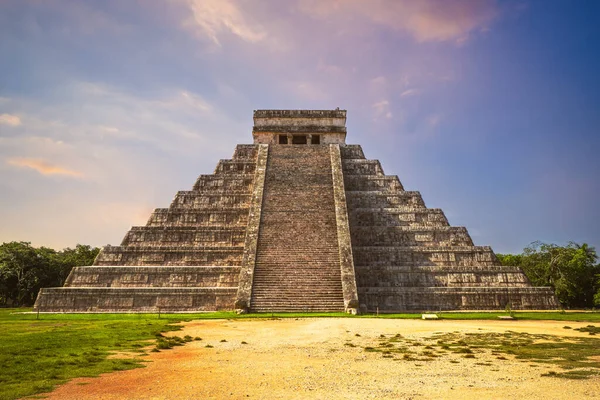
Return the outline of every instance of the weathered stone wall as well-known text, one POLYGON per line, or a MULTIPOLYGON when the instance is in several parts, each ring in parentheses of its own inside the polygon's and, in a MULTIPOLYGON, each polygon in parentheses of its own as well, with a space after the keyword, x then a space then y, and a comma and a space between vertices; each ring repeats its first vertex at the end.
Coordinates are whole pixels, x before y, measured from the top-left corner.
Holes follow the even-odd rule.
POLYGON ((232 160, 220 160, 213 175, 200 175, 191 191, 179 191, 168 208, 156 209, 150 217, 146 226, 134 227, 126 234, 120 246, 105 246, 96 259, 93 267, 76 267, 69 277, 65 288, 44 289, 40 293, 35 306, 44 311, 155 311, 159 308, 166 310, 180 311, 233 309, 246 242, 250 205, 253 194, 258 150, 258 145, 238 145, 232 160))
POLYGON ((373 311, 385 312, 404 311, 422 312, 452 310, 504 310, 508 304, 514 310, 540 309, 557 309, 557 304, 551 289, 536 287, 464 287, 449 288, 431 287, 383 288, 359 288, 359 295, 360 301, 367 305, 373 311))
POLYGON ((458 267, 446 266, 377 265, 364 267, 365 271, 360 270, 358 284, 361 288, 386 287, 486 287, 492 286, 503 287, 531 287, 530 283, 526 277, 519 268, 499 266, 492 269, 484 266, 458 267))
POLYGON ((397 176, 385 176, 380 163, 375 160, 366 160, 360 146, 354 145, 341 146, 342 160, 359 301, 363 310, 386 312, 428 310, 471 309, 503 309, 509 302, 514 309, 555 308, 559 305, 549 288, 533 288, 520 268, 500 266, 491 248, 486 246, 475 246, 465 227, 450 227, 441 209, 427 209, 419 192, 405 191, 397 176))
POLYGON ((388 226, 356 226, 353 230, 353 243, 357 246, 420 246, 431 247, 454 246, 474 246, 472 241, 465 227, 435 226, 412 226, 390 225, 388 226))
POLYGON ((351 235, 350 233, 342 167, 340 148, 338 144, 332 144, 330 147, 331 167, 332 171, 334 199, 337 225, 337 232, 341 272, 342 287, 344 300, 344 305, 346 312, 354 314, 358 312, 359 307, 354 266, 354 261, 352 251, 351 235))
POLYGON ((306 134, 304 135, 318 134, 321 138, 320 144, 345 143, 346 131, 346 110, 255 110, 254 115, 253 140, 255 144, 269 144, 278 145, 278 138, 279 134, 289 135, 296 134, 306 134))
POLYGON ((259 149, 257 157, 254 184, 250 206, 249 219, 247 226, 244 249, 240 274, 238 290, 236 297, 235 307, 238 312, 247 312, 250 307, 257 251, 257 247, 262 211, 265 177, 268 159, 268 153, 269 145, 259 145, 259 149))
POLYGON ((244 208, 223 207, 219 209, 214 209, 182 210, 163 208, 154 210, 147 223, 146 227, 181 226, 188 226, 193 225, 205 227, 213 227, 232 226, 246 227, 248 216, 248 211, 244 208))
POLYGON ((167 266, 153 267, 127 266, 109 266, 103 267, 94 266, 74 267, 65 283, 64 287, 233 287, 237 289, 240 267, 226 266, 222 267, 210 266, 203 267, 199 266, 190 267, 186 266, 182 267, 167 266))
POLYGON ((183 288, 164 287, 158 288, 107 288, 63 287, 41 289, 34 308, 41 311, 64 312, 145 312, 169 311, 188 312, 229 310, 233 309, 236 289, 227 287, 183 288))
POLYGON ((306 135, 320 135, 320 144, 341 144, 345 142, 346 134, 345 132, 337 132, 334 130, 316 127, 306 128, 295 128, 290 127, 279 130, 257 131, 253 131, 254 144, 262 144, 279 145, 279 135, 282 134, 289 136, 289 141, 291 144, 292 133, 306 135))
POLYGON ((298 127, 313 126, 319 126, 345 128, 347 110, 255 110, 253 117, 255 127, 285 127, 294 126, 298 127))

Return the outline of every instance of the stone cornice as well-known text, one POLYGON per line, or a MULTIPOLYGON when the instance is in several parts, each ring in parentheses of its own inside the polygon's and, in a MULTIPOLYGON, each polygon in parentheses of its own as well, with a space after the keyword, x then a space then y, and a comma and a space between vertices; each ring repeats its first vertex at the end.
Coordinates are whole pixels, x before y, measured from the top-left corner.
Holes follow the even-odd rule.
POLYGON ((287 133, 287 132, 292 133, 311 132, 318 133, 346 133, 346 127, 341 126, 319 125, 267 125, 263 126, 253 126, 253 132, 262 132, 260 133, 269 132, 278 133, 282 132, 287 133))
POLYGON ((342 110, 336 109, 338 110, 254 110, 254 118, 346 118, 347 110, 342 110))

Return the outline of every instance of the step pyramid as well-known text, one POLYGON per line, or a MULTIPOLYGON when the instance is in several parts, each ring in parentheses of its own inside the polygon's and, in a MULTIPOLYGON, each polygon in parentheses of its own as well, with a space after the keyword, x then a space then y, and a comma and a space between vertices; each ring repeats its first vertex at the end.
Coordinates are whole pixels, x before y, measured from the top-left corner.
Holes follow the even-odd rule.
POLYGON ((237 145, 232 159, 220 160, 213 174, 199 176, 191 191, 178 191, 169 208, 155 209, 144 227, 132 227, 119 246, 105 246, 91 266, 74 267, 63 287, 41 289, 34 308, 41 311, 70 312, 154 312, 158 310, 184 312, 231 310, 258 312, 326 311, 373 312, 504 309, 507 305, 514 309, 556 309, 559 305, 550 287, 532 287, 519 267, 501 266, 490 246, 475 246, 466 228, 450 226, 442 210, 427 208, 419 192, 405 190, 397 176, 385 175, 379 161, 366 159, 360 145, 346 145, 346 110, 258 110, 254 112, 253 145, 237 145))

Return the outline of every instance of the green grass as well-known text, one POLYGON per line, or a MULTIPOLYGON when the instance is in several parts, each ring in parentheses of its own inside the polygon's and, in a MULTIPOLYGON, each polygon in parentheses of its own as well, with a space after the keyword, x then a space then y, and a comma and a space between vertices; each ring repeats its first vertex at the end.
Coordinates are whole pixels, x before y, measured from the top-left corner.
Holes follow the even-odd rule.
MULTIPOLYGON (((182 321, 205 319, 263 319, 328 317, 349 318, 420 319, 421 313, 351 315, 343 313, 271 313, 237 314, 233 312, 220 312, 185 314, 57 314, 22 314, 32 309, 0 309, 0 399, 12 399, 49 391, 57 385, 76 377, 91 377, 107 372, 143 367, 144 361, 138 356, 144 354, 143 347, 155 345, 152 351, 166 350, 193 340, 200 341, 201 337, 167 338, 159 333, 180 329, 175 324, 182 321), (116 352, 128 352, 126 358, 110 359, 109 355, 116 352)), ((600 312, 588 313, 532 312, 512 312, 513 316, 518 319, 600 322, 600 312)), ((442 312, 437 315, 442 319, 496 319, 507 312, 470 312, 458 313, 442 312)), ((421 361, 432 358, 435 353, 413 354, 404 346, 398 346, 392 351, 387 347, 376 348, 387 357, 396 353, 421 361)), ((568 372, 574 378, 587 375, 578 370, 568 372)), ((387 339, 390 343, 403 342, 401 335, 387 339)), ((441 349, 452 350, 452 346, 444 344, 441 349)), ((599 331, 589 328, 588 332, 592 335, 599 331)), ((419 343, 405 343, 414 347, 420 347, 419 343)))
POLYGON ((591 325, 588 325, 588 326, 576 329, 575 330, 582 332, 588 332, 590 336, 591 335, 595 335, 599 333, 600 333, 600 327, 595 326, 591 325))
POLYGON ((0 309, 0 387, 0 399, 15 399, 30 395, 51 391, 55 386, 76 377, 93 377, 103 373, 142 367, 145 363, 139 356, 145 353, 144 347, 154 344, 158 347, 169 348, 176 344, 173 340, 160 336, 161 332, 172 331, 180 328, 172 324, 187 317, 181 316, 158 319, 156 315, 131 314, 43 314, 38 321, 35 314, 10 314, 16 310, 0 309), (127 352, 127 357, 109 360, 108 355, 116 352, 127 352))

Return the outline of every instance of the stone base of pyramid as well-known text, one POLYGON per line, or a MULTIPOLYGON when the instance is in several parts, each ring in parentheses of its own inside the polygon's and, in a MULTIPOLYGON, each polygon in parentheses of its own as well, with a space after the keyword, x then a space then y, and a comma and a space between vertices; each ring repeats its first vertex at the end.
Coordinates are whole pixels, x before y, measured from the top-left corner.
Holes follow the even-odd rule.
POLYGON ((233 310, 237 288, 215 287, 167 288, 106 288, 63 287, 59 288, 47 288, 40 291, 34 309, 44 312, 195 312, 233 310))
POLYGON ((402 312, 415 312, 465 310, 504 310, 508 308, 512 310, 557 310, 559 306, 551 289, 543 287, 426 287, 387 288, 363 288, 359 289, 360 308, 362 312, 379 312, 383 313, 402 312))
POLYGON ((47 312, 147 312, 167 311, 174 312, 213 311, 233 309, 238 286, 240 266, 89 266, 73 268, 63 287, 42 289, 39 294, 35 306, 36 310, 47 312))

